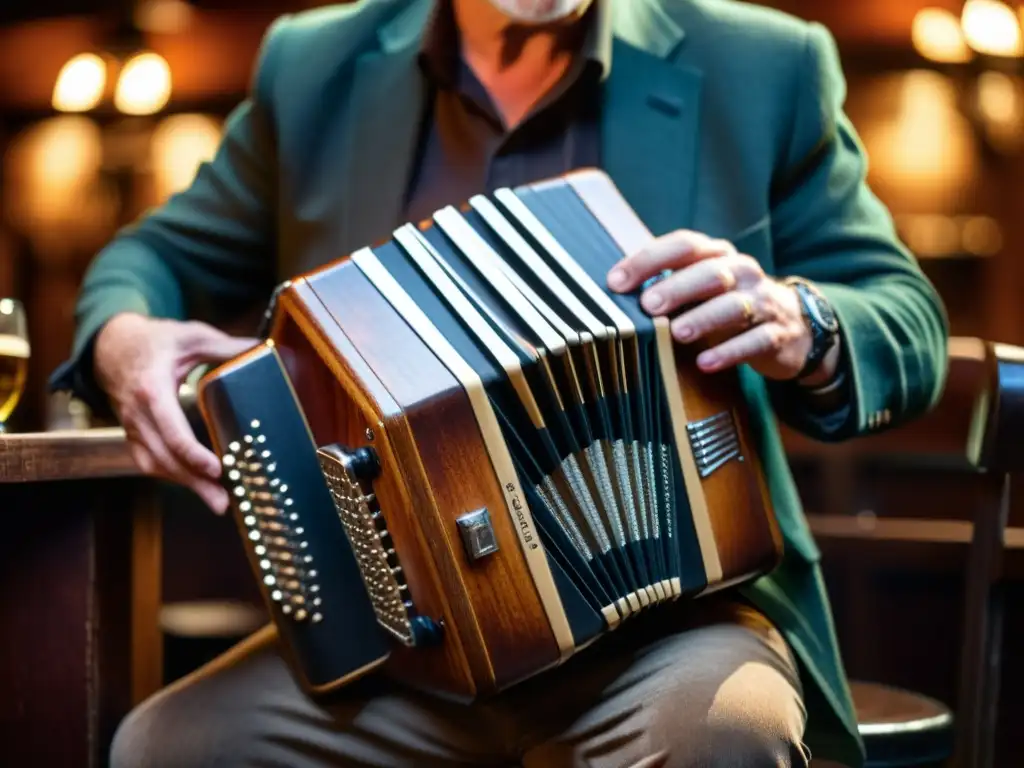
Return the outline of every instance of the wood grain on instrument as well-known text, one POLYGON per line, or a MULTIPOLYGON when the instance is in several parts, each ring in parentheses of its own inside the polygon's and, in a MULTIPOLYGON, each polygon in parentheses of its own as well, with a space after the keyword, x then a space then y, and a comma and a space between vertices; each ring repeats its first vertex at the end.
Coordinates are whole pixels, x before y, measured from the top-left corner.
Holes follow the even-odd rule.
MULTIPOLYGON (((700 481, 721 562, 723 585, 773 569, 781 558, 783 545, 780 531, 762 475, 760 462, 749 436, 749 421, 737 374, 734 370, 711 374, 700 371, 695 362, 703 345, 677 345, 675 349, 676 368, 687 421, 694 422, 728 411, 735 418, 743 458, 743 462, 731 461, 700 481)), ((584 170, 568 174, 565 178, 625 254, 635 253, 651 241, 653 236, 602 171, 584 170)))
POLYGON ((455 698, 474 697, 475 688, 462 639, 450 632, 453 622, 452 607, 429 553, 428 544, 414 514, 388 514, 396 509, 414 510, 422 504, 409 489, 408 478, 388 469, 396 467, 394 440, 401 432, 402 413, 397 404, 330 313, 324 307, 314 289, 322 278, 332 273, 328 270, 308 280, 298 280, 281 296, 282 319, 271 335, 298 368, 295 373, 303 378, 299 396, 318 445, 337 443, 353 449, 366 445, 374 447, 383 470, 373 481, 374 490, 407 580, 411 599, 420 613, 444 624, 445 641, 435 647, 409 649, 397 643, 384 667, 391 674, 455 698))
POLYGON ((466 393, 448 371, 354 265, 346 263, 318 273, 309 283, 402 411, 388 427, 395 457, 381 461, 386 470, 401 467, 406 474, 403 480, 409 499, 404 510, 397 506, 389 517, 383 495, 380 501, 386 517, 409 525, 418 523, 451 596, 452 611, 458 614, 456 623, 482 693, 502 688, 557 661, 559 652, 528 569, 466 393), (482 508, 489 509, 500 551, 476 563, 469 562, 456 527, 455 518, 482 508))
POLYGON ((693 422, 730 410, 737 425, 742 461, 730 461, 702 480, 702 484, 715 535, 722 567, 722 581, 726 584, 772 570, 782 556, 782 539, 767 490, 763 483, 760 460, 749 437, 749 424, 737 375, 733 372, 724 372, 710 375, 698 370, 695 360, 697 350, 677 350, 677 364, 687 416, 693 422))

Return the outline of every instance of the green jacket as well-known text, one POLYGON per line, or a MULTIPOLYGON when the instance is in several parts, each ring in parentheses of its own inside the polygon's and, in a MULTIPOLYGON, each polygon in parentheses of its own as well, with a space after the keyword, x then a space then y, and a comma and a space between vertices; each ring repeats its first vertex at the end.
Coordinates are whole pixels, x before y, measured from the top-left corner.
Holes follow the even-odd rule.
MULTIPOLYGON (((767 9, 730 0, 612 0, 615 36, 602 120, 602 165, 655 234, 686 227, 729 239, 775 275, 799 274, 818 282, 835 305, 842 327, 854 398, 845 423, 825 428, 785 386, 771 385, 745 367, 740 375, 753 415, 753 428, 788 551, 780 569, 743 590, 781 629, 800 660, 809 717, 807 743, 816 756, 859 766, 862 752, 814 543, 781 444, 776 417, 820 440, 844 439, 893 426, 924 412, 936 401, 945 381, 947 322, 940 299, 895 235, 889 215, 865 184, 865 156, 842 107, 846 88, 833 40, 825 29, 767 9)), ((372 242, 391 231, 400 214, 424 94, 415 59, 432 0, 372 0, 284 17, 273 25, 262 44, 250 96, 231 114, 217 157, 202 168, 192 186, 118 236, 97 258, 83 281, 73 359, 55 375, 55 385, 87 390, 91 340, 98 328, 116 312, 135 311, 171 318, 198 317, 215 321, 265 300, 276 283, 372 242)))

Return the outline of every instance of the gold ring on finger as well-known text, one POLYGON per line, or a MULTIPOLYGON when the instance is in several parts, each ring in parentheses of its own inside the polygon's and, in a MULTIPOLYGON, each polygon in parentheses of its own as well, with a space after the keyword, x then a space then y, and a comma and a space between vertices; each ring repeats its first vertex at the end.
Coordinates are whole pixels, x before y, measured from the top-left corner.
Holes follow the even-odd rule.
POLYGON ((737 281, 736 276, 728 266, 724 266, 720 268, 718 276, 723 289, 726 292, 733 290, 735 288, 737 281))
POLYGON ((740 299, 742 306, 744 324, 749 327, 753 325, 755 321, 755 315, 752 301, 750 297, 744 294, 740 294, 740 299))

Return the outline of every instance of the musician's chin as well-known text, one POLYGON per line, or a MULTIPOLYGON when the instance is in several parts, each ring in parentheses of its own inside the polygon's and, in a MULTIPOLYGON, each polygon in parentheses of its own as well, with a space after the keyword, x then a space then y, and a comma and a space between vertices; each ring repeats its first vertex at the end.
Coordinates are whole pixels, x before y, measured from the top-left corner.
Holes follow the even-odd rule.
POLYGON ((504 14, 518 23, 526 25, 545 25, 563 21, 570 21, 580 17, 593 0, 488 0, 504 14))

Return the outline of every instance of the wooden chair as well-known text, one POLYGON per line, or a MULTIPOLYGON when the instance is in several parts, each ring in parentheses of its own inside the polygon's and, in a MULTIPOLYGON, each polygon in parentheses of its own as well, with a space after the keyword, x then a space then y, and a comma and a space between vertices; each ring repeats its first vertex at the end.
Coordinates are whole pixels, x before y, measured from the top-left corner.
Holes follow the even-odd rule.
POLYGON ((959 337, 950 341, 950 377, 942 402, 929 416, 901 429, 836 446, 820 446, 787 434, 792 458, 819 462, 827 478, 829 515, 808 515, 819 542, 835 539, 874 541, 963 542, 967 547, 961 652, 956 709, 929 696, 873 682, 853 681, 851 685, 870 768, 902 768, 912 766, 951 765, 960 768, 992 768, 999 682, 1003 605, 1002 599, 1001 564, 1009 510, 1011 478, 1024 462, 1024 349, 959 337), (854 466, 881 456, 900 461, 931 460, 936 468, 956 466, 975 475, 977 504, 969 521, 880 518, 866 523, 848 507, 853 501, 854 466))

